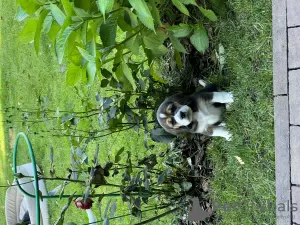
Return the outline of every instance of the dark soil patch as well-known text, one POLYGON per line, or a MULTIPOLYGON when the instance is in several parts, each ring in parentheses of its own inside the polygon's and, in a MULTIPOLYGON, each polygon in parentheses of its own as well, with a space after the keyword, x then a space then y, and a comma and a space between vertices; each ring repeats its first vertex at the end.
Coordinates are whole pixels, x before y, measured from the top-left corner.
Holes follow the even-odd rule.
MULTIPOLYGON (((188 135, 184 137, 178 137, 174 142, 174 148, 181 150, 183 159, 183 170, 188 171, 186 175, 187 181, 192 183, 192 188, 188 191, 187 195, 191 197, 198 197, 201 206, 205 211, 209 212, 210 217, 202 222, 196 221, 192 222, 185 219, 181 220, 179 224, 186 225, 200 225, 209 223, 213 224, 216 219, 215 214, 214 216, 211 200, 209 197, 210 190, 210 184, 213 174, 213 166, 211 161, 207 157, 206 152, 207 146, 210 141, 210 137, 198 134, 188 135), (190 159, 191 164, 187 163, 190 159)), ((207 51, 207 53, 203 55, 190 46, 186 48, 191 48, 190 54, 183 56, 183 63, 184 67, 180 70, 177 68, 165 68, 168 78, 172 77, 175 80, 170 80, 168 81, 171 87, 170 95, 180 92, 190 94, 196 91, 200 86, 198 82, 200 78, 206 81, 208 76, 218 69, 216 64, 211 57, 212 53, 211 51, 207 51)), ((192 208, 192 203, 189 207, 192 208)), ((169 65, 173 64, 171 61, 169 65)))

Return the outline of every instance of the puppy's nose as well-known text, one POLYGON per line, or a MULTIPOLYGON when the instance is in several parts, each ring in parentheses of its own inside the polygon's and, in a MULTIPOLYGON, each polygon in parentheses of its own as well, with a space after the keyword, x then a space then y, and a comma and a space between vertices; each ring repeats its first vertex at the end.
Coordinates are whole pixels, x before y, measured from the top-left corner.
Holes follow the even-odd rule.
POLYGON ((180 115, 181 119, 187 118, 186 117, 186 112, 180 112, 180 115))

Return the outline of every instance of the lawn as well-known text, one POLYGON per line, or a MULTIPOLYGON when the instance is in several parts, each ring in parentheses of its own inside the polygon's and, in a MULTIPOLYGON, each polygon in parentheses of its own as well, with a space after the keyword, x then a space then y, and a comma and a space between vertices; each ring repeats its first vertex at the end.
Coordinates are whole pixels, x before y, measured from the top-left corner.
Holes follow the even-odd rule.
POLYGON ((229 1, 232 12, 228 12, 228 19, 219 21, 216 30, 218 34, 216 42, 222 43, 225 47, 229 84, 228 89, 234 93, 235 101, 227 115, 227 124, 233 135, 232 142, 213 140, 209 152, 215 166, 212 187, 213 192, 212 198, 227 204, 238 203, 238 209, 221 212, 222 218, 221 224, 275 224, 275 162, 273 123, 273 100, 272 65, 271 1, 234 1, 229 1), (235 156, 240 157, 244 164, 239 163, 235 156))
MULTIPOLYGON (((234 93, 235 101, 227 115, 226 122, 233 136, 232 142, 227 142, 215 137, 209 146, 208 153, 214 164, 214 175, 211 185, 212 192, 211 197, 226 204, 235 203, 241 203, 237 210, 219 210, 217 214, 221 220, 220 224, 275 224, 275 190, 273 122, 271 35, 271 1, 248 1, 229 0, 226 15, 214 24, 213 28, 215 35, 213 42, 217 47, 220 42, 224 46, 226 59, 226 72, 220 80, 220 75, 213 74, 206 79, 213 81, 227 80, 229 84, 226 88, 234 93), (269 210, 261 208, 270 202, 272 206, 269 210), (238 161, 235 156, 240 157, 244 164, 238 161)), ((0 121, 8 120, 12 123, 0 123, 0 176, 0 185, 7 184, 6 180, 12 180, 11 163, 11 147, 15 134, 21 131, 26 131, 26 126, 21 125, 22 113, 15 109, 3 114, 3 109, 9 107, 18 107, 22 109, 36 109, 39 97, 46 100, 46 104, 49 109, 72 110, 78 111, 82 110, 82 99, 88 99, 89 103, 96 104, 95 95, 99 88, 98 80, 89 90, 84 84, 78 86, 82 93, 77 92, 74 87, 66 86, 65 81, 64 68, 58 65, 53 49, 48 39, 44 36, 39 56, 36 56, 33 44, 22 44, 18 38, 22 25, 13 20, 17 5, 12 1, 2 2, 1 13, 2 17, 1 24, 1 106, 0 121)), ((46 127, 42 122, 30 127, 29 137, 34 148, 38 164, 44 169, 45 175, 49 176, 50 145, 54 150, 54 160, 57 177, 65 177, 69 162, 70 145, 68 137, 54 137, 50 135, 56 126, 55 122, 49 122, 46 127)), ((128 131, 99 139, 100 151, 100 164, 104 164, 108 157, 113 158, 116 153, 122 146, 131 151, 134 158, 139 159, 151 153, 157 154, 166 149, 166 145, 158 143, 153 150, 147 152, 143 144, 143 135, 139 136, 135 131, 128 131)), ((80 225, 87 222, 84 212, 78 210, 71 206, 66 216, 66 221, 73 221, 80 225)), ((52 222, 56 220, 66 200, 50 200, 51 218, 52 222)), ((119 198, 117 206, 117 215, 129 213, 127 206, 119 198)), ((25 148, 21 148, 20 162, 27 162, 29 158, 25 148)), ((115 224, 129 224, 137 222, 128 218, 116 220, 115 224)), ((91 143, 88 147, 89 156, 93 155, 97 143, 91 143)), ((47 186, 50 191, 59 184, 47 182, 47 186)), ((73 185, 67 192, 82 189, 77 185, 73 185)), ((4 202, 4 189, 1 188, 0 201, 4 202)), ((152 224, 169 224, 167 219, 152 224)), ((102 212, 107 202, 104 198, 102 212)), ((5 214, 1 205, 1 215, 5 214)), ((113 183, 119 183, 117 178, 113 183)))

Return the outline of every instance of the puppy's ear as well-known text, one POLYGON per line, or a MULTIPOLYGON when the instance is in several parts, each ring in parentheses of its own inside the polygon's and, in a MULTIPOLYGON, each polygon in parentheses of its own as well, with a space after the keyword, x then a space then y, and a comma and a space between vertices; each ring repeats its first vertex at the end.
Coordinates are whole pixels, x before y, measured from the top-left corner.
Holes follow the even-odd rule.
POLYGON ((192 100, 189 96, 179 93, 181 94, 176 94, 169 97, 164 101, 164 103, 168 102, 169 103, 176 102, 182 105, 188 104, 186 103, 192 100))

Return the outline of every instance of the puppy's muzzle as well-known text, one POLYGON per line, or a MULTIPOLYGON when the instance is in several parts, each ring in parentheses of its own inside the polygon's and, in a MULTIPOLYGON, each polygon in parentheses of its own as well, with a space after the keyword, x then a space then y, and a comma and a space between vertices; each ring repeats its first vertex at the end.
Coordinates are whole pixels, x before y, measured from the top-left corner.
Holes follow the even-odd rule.
POLYGON ((185 105, 180 108, 176 112, 174 116, 174 118, 178 124, 182 126, 186 126, 190 124, 192 119, 192 111, 190 107, 186 105, 185 105))
POLYGON ((185 119, 187 116, 187 112, 182 112, 181 110, 180 115, 181 119, 185 119))

